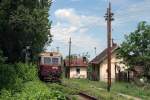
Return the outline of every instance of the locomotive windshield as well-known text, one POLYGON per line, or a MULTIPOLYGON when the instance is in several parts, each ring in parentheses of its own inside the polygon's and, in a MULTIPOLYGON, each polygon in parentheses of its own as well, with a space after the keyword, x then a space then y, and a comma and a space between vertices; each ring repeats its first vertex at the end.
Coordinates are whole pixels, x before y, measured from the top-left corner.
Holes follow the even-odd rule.
POLYGON ((51 58, 49 57, 44 57, 44 64, 51 64, 51 58))
POLYGON ((60 64, 60 58, 58 57, 42 57, 41 62, 43 64, 49 65, 52 64, 60 64))
POLYGON ((52 58, 52 63, 54 64, 58 64, 59 63, 58 60, 59 62, 58 58, 52 58))

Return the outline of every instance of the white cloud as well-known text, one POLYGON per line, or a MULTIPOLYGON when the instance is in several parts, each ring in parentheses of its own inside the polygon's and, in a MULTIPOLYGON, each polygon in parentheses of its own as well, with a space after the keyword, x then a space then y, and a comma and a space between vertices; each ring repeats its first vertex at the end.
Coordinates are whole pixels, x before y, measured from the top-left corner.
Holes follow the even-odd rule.
POLYGON ((135 21, 135 22, 139 22, 145 20, 145 21, 149 21, 150 19, 149 15, 150 17, 149 9, 150 11, 150 0, 144 0, 142 1, 137 3, 131 4, 122 8, 122 9, 117 10, 115 14, 115 23, 119 25, 117 26, 123 25, 127 25, 127 23, 135 21))
POLYGON ((57 9, 59 10, 55 11, 55 15, 58 20, 62 21, 66 21, 70 24, 75 25, 80 25, 81 24, 80 20, 80 16, 79 16, 75 13, 74 9, 57 9))
POLYGON ((67 22, 68 23, 72 25, 78 26, 77 25, 79 26, 77 27, 82 27, 86 26, 87 27, 91 25, 91 26, 94 25, 104 26, 105 24, 104 19, 102 17, 92 16, 81 15, 77 14, 75 10, 71 8, 67 9, 57 9, 59 10, 55 11, 55 15, 58 20, 67 22))
POLYGON ((91 27, 99 26, 100 28, 101 26, 103 27, 105 26, 104 22, 105 23, 104 19, 103 19, 100 17, 94 16, 90 16, 79 14, 77 13, 75 9, 70 8, 68 9, 59 9, 55 11, 55 16, 57 20, 57 22, 56 24, 52 26, 51 33, 55 36, 53 37, 54 43, 59 41, 60 42, 62 43, 64 49, 68 48, 68 43, 70 36, 72 39, 72 51, 75 52, 79 53, 83 52, 87 52, 87 51, 91 52, 95 48, 93 47, 97 47, 98 51, 101 48, 99 44, 101 43, 100 40, 99 40, 95 38, 89 34, 88 35, 88 31, 92 28, 91 27))

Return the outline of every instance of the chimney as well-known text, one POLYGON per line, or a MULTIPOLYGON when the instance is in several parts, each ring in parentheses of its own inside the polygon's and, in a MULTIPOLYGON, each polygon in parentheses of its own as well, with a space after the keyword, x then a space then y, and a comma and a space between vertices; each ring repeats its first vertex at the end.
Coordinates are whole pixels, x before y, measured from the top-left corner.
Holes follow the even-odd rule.
POLYGON ((86 57, 83 57, 83 62, 86 62, 87 61, 86 57))

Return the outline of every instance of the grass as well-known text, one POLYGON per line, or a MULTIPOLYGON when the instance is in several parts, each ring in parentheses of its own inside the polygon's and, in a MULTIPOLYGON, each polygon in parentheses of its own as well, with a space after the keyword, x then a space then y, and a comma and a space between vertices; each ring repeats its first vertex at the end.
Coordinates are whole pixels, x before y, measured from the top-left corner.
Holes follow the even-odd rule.
POLYGON ((85 92, 91 95, 95 96, 100 99, 105 100, 124 100, 125 98, 120 97, 116 94, 118 93, 122 93, 128 95, 130 95, 136 97, 142 98, 142 100, 150 100, 150 87, 145 87, 147 88, 135 86, 134 84, 119 82, 113 83, 111 88, 111 92, 109 94, 106 90, 107 84, 104 82, 91 81, 82 79, 64 79, 64 84, 65 84, 73 88, 75 88, 75 90, 77 90, 85 92))
MULTIPOLYGON (((104 90, 96 88, 99 84, 98 83, 87 80, 77 79, 73 79, 67 80, 69 79, 64 79, 63 84, 67 85, 66 86, 71 88, 71 89, 76 91, 76 94, 73 95, 75 95, 80 92, 84 92, 101 100, 127 100, 126 98, 119 96, 115 93, 113 92, 108 92, 104 90)), ((102 86, 106 86, 102 83, 101 82, 102 86)))
POLYGON ((150 87, 148 86, 145 87, 147 88, 143 87, 139 87, 133 84, 127 83, 122 83, 124 82, 120 83, 114 83, 112 86, 112 91, 114 91, 126 94, 141 98, 145 100, 150 100, 150 87))

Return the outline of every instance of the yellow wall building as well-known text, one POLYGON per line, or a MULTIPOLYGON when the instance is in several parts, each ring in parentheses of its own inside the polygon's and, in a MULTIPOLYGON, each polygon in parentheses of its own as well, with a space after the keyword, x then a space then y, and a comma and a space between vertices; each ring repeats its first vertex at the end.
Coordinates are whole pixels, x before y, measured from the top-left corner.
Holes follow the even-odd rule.
MULTIPOLYGON (((90 62, 92 69, 92 76, 93 80, 107 81, 107 74, 108 76, 107 69, 107 49, 106 49, 103 51, 90 62)), ((115 81, 118 76, 117 76, 119 72, 120 72, 124 71, 126 67, 124 66, 126 65, 119 63, 123 60, 118 58, 117 59, 117 54, 116 49, 117 51, 118 47, 116 44, 114 44, 111 49, 111 53, 112 51, 111 56, 111 77, 112 81, 115 81)))

